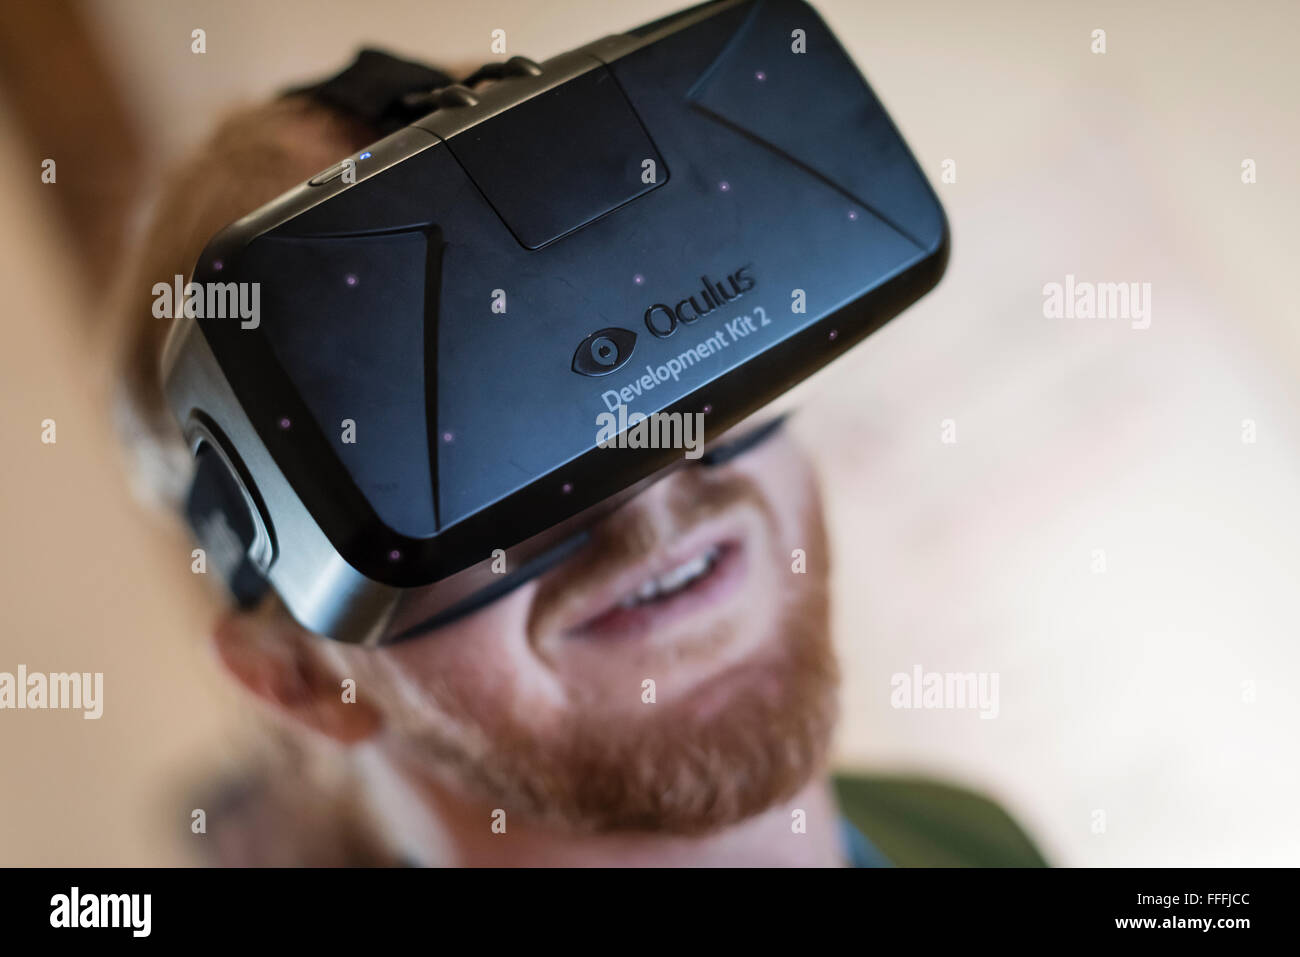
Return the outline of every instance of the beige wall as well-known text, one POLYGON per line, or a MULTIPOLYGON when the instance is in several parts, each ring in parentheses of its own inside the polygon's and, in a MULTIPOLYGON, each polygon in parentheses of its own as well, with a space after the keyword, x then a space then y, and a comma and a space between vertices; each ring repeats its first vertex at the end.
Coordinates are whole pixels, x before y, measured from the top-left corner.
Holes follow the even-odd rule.
MULTIPOLYGON (((942 287, 900 320, 798 390, 799 428, 822 464, 836 533, 837 639, 848 664, 841 760, 865 766, 919 770, 991 789, 1028 824, 1058 861, 1073 864, 1294 864, 1300 857, 1296 771, 1300 451, 1298 314, 1289 278, 1297 255, 1295 5, 1286 3, 946 4, 821 1, 817 6, 868 75, 938 188, 953 225, 953 261, 942 287), (1081 279, 1152 283, 1152 327, 1136 331, 1120 320, 1045 320, 1041 288, 1070 272, 1081 279), (998 672, 1000 716, 892 709, 889 677, 919 664, 928 670, 998 672), (1243 157, 1257 160, 1259 183, 1243 186, 1238 171, 1243 157), (1089 32, 1107 30, 1106 55, 1089 54, 1089 32), (938 183, 941 162, 956 160, 957 183, 938 183), (1258 422, 1258 442, 1242 444, 1242 419, 1258 422), (956 422, 957 443, 940 443, 942 420, 956 422), (1105 834, 1090 829, 1094 810, 1107 813, 1105 834), (1106 573, 1093 573, 1094 549, 1105 550, 1106 573)), ((73 713, 0 712, 0 864, 136 864, 180 860, 171 797, 210 762, 235 760, 248 722, 207 658, 203 637, 214 607, 190 573, 187 539, 131 502, 106 412, 105 342, 85 342, 77 320, 104 300, 75 284, 29 149, 0 115, 0 276, 4 291, 0 421, 0 669, 105 671, 105 717, 90 722, 73 713), (57 419, 58 444, 40 444, 40 421, 57 419)), ((177 2, 130 0, 91 6, 148 132, 155 172, 196 141, 218 109, 333 70, 363 41, 460 69, 490 58, 488 32, 505 27, 511 50, 539 58, 672 10, 674 3, 177 2), (192 28, 207 30, 208 54, 189 53, 192 28)))

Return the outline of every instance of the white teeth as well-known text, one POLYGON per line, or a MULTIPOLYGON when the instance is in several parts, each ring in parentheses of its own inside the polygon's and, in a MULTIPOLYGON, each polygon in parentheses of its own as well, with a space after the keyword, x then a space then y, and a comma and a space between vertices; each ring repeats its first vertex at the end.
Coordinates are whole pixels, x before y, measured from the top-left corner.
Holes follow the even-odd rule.
POLYGON ((634 594, 629 595, 620 602, 621 607, 628 608, 651 601, 679 590, 707 574, 716 562, 719 552, 715 546, 702 554, 669 570, 663 574, 648 580, 638 587, 634 594))
POLYGON ((664 591, 674 590, 686 582, 700 576, 708 568, 710 559, 708 555, 702 555, 667 572, 656 580, 659 590, 664 591))

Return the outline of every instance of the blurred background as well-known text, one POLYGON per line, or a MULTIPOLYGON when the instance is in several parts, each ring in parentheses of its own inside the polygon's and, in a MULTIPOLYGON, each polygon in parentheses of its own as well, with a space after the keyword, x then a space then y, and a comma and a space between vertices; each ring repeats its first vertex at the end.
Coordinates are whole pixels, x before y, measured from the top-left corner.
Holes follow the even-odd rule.
MULTIPOLYGON (((796 392, 797 427, 823 472, 836 553, 835 628, 846 671, 837 759, 845 767, 915 772, 986 791, 1022 822, 1055 863, 1070 865, 1294 865, 1300 861, 1298 738, 1300 727, 1300 327, 1295 290, 1300 9, 1290 2, 991 3, 813 0, 893 116, 947 209, 953 232, 952 263, 939 289, 796 392), (999 673, 1000 714, 891 708, 890 677, 915 669, 999 673), (1043 286, 1078 281, 1151 283, 1150 328, 1121 319, 1045 319, 1043 286), (1094 53, 1094 30, 1105 30, 1106 53, 1094 53), (1243 161, 1252 160, 1257 182, 1243 183, 1243 161)), ((338 71, 364 43, 465 73, 491 58, 490 31, 505 28, 510 52, 541 59, 676 10, 678 0, 421 2, 55 0, 0 9, 0 273, 5 341, 0 353, 0 670, 105 672, 104 718, 88 722, 76 711, 0 711, 0 865, 132 865, 187 862, 188 815, 177 801, 191 784, 239 761, 258 726, 210 658, 206 638, 218 606, 190 567, 190 542, 178 525, 137 502, 112 425, 109 315, 119 278, 161 175, 200 140, 223 110, 338 71), (40 182, 44 158, 57 159, 57 184, 40 182), (57 444, 40 442, 45 418, 57 420, 57 444), (192 30, 206 30, 206 54, 191 53, 192 30)))

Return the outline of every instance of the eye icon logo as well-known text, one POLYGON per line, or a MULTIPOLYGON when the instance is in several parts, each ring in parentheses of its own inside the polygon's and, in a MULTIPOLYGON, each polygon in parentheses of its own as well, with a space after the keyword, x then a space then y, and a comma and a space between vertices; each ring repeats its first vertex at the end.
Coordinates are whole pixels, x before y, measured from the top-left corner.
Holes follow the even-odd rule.
POLYGON ((572 364, 573 371, 586 376, 597 377, 607 375, 622 367, 630 358, 635 348, 637 336, 633 331, 616 327, 609 327, 594 332, 582 341, 575 352, 572 364))

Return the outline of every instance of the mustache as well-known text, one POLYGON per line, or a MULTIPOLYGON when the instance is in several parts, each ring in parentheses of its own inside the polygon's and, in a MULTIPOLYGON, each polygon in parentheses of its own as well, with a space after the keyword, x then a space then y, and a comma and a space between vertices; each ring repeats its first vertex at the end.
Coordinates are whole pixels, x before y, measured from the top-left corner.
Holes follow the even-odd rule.
POLYGON ((552 624, 563 619, 568 608, 582 601, 584 596, 647 561, 677 541, 712 520, 750 510, 757 512, 769 529, 776 523, 770 504, 755 481, 743 473, 732 469, 714 475, 700 470, 683 470, 664 480, 664 494, 650 502, 645 495, 630 502, 593 528, 589 542, 567 562, 540 578, 528 621, 528 633, 532 638, 545 633, 552 624))

